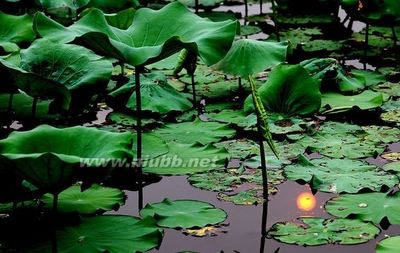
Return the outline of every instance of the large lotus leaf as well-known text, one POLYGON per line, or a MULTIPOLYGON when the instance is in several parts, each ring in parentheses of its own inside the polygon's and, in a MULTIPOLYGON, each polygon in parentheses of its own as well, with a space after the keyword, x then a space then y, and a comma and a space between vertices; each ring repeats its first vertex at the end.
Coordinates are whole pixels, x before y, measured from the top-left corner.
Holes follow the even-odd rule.
MULTIPOLYGON (((99 212, 109 211, 115 209, 124 204, 125 195, 122 191, 118 189, 105 187, 98 185, 94 185, 87 189, 82 191, 80 185, 75 185, 70 187, 59 194, 58 199, 58 206, 57 211, 64 213, 70 213, 77 212, 81 214, 93 214, 99 212)), ((44 203, 47 208, 52 208, 53 202, 53 196, 50 194, 45 194, 41 199, 44 203)))
MULTIPOLYGON (((168 146, 164 140, 159 137, 159 136, 147 133, 142 134, 142 158, 143 160, 147 160, 152 159, 166 154, 170 151, 169 150, 168 146)), ((133 143, 137 143, 137 136, 136 133, 133 137, 133 143)), ((137 145, 133 145, 133 152, 137 154, 137 145)))
POLYGON ((212 205, 206 202, 194 200, 175 200, 165 199, 161 203, 149 204, 139 212, 142 217, 153 216, 157 220, 157 224, 162 227, 173 228, 184 228, 203 227, 209 225, 214 225, 223 222, 227 218, 227 214, 221 209, 216 208, 212 205))
POLYGON ((108 25, 103 13, 97 9, 92 10, 80 20, 71 26, 66 28, 40 13, 35 16, 34 25, 37 32, 43 37, 62 42, 70 42, 78 38, 87 46, 98 52, 117 59, 135 66, 149 64, 167 57, 179 51, 184 47, 195 51, 208 66, 214 64, 224 57, 231 45, 236 32, 237 21, 213 22, 195 15, 179 2, 174 2, 157 11, 146 8, 142 8, 135 13, 133 24, 127 30, 121 30, 108 25))
POLYGON ((400 130, 399 128, 395 128, 383 126, 379 126, 372 125, 368 126, 364 126, 361 128, 365 131, 365 135, 364 140, 368 140, 373 141, 378 140, 382 143, 391 143, 398 142, 400 139, 400 130))
MULTIPOLYGON (((263 196, 263 192, 262 188, 252 188, 250 189, 231 194, 222 192, 218 193, 217 198, 221 201, 225 201, 230 202, 236 205, 257 205, 262 203, 265 201, 263 196)), ((269 188, 269 193, 277 193, 277 189, 276 188, 271 192, 269 188)))
POLYGON ((35 34, 32 28, 32 17, 28 15, 18 16, 9 15, 4 13, 0 12, 0 54, 2 50, 6 52, 12 52, 20 50, 18 44, 30 42, 34 40, 35 34))
MULTIPOLYGON (((268 111, 275 112, 291 116, 296 115, 308 115, 317 112, 321 105, 321 92, 320 94, 318 83, 310 77, 309 73, 300 65, 286 65, 282 64, 277 66, 272 70, 266 83, 259 88, 258 92, 265 107, 268 111)), ((248 97, 245 102, 244 107, 245 111, 247 112, 251 111, 253 107, 251 97, 248 97)))
POLYGON ((184 175, 205 172, 223 167, 224 167, 227 162, 229 155, 225 149, 218 149, 211 145, 204 146, 197 143, 195 144, 184 144, 171 142, 168 142, 169 153, 149 160, 143 161, 143 171, 147 173, 162 175, 184 175))
POLYGON ((375 238, 380 233, 380 229, 370 223, 365 223, 359 220, 341 219, 304 218, 300 218, 297 222, 275 223, 268 234, 273 237, 273 238, 284 243, 308 246, 312 246, 338 243, 336 244, 348 245, 364 243, 375 238))
POLYGON ((226 73, 246 78, 250 75, 254 75, 267 69, 286 61, 286 57, 288 49, 288 42, 269 42, 247 39, 242 39, 234 42, 230 50, 224 58, 214 66, 216 68, 225 72, 226 73))
MULTIPOLYGON (((135 130, 136 125, 137 123, 137 119, 136 117, 131 115, 132 113, 129 114, 125 113, 116 112, 112 112, 107 115, 106 119, 108 123, 111 123, 111 128, 120 132, 135 130)), ((143 116, 142 121, 142 126, 145 127, 162 125, 164 123, 160 121, 153 118, 144 118, 143 116)))
MULTIPOLYGON (((96 92, 105 88, 111 75, 112 69, 112 63, 103 59, 84 47, 72 45, 54 43, 45 39, 35 41, 28 49, 21 51, 21 58, 20 67, 12 66, 9 62, 1 61, 2 65, 8 69, 18 87, 33 97, 42 96, 49 94, 55 96, 63 96, 64 100, 68 100, 69 90, 72 94, 73 103, 77 105, 82 104, 87 104, 90 99, 96 92)), ((66 102, 63 102, 63 108, 67 107, 66 102)))
MULTIPOLYGON (((381 153, 385 150, 385 146, 383 140, 374 137, 363 130, 360 126, 343 123, 331 122, 326 122, 316 133, 310 136, 308 135, 288 135, 288 138, 295 141, 300 145, 312 152, 317 152, 323 155, 334 158, 344 158, 344 157, 352 159, 359 158, 374 157, 381 153)), ((382 137, 385 135, 385 128, 381 128, 384 130, 382 137)))
POLYGON ((76 180, 78 175, 86 168, 95 167, 100 167, 105 168, 114 160, 130 158, 131 154, 132 136, 128 133, 114 133, 86 127, 55 128, 47 125, 42 125, 32 130, 23 132, 14 132, 6 139, 0 141, 0 153, 2 157, 12 161, 15 165, 18 173, 35 186, 41 189, 56 193, 63 190, 76 180))
POLYGON ((22 50, 21 55, 21 68, 28 72, 37 74, 41 76, 56 82, 62 84, 70 90, 82 93, 94 92, 102 89, 107 84, 112 72, 112 65, 110 61, 103 59, 87 49, 79 46, 54 43, 45 39, 35 41, 27 50, 22 50))
POLYGON ((20 89, 32 97, 38 97, 47 99, 49 98, 54 99, 54 106, 57 110, 61 109, 66 111, 70 109, 71 101, 71 96, 70 92, 66 87, 59 83, 50 79, 41 76, 35 73, 30 73, 17 66, 13 64, 3 60, 0 57, 0 71, 5 73, 4 74, 11 79, 9 83, 6 84, 5 88, 12 91, 14 86, 20 89))
POLYGON ((376 166, 367 164, 361 161, 345 159, 328 159, 326 158, 316 159, 309 161, 304 157, 300 157, 298 163, 294 165, 289 165, 284 168, 285 174, 289 180, 297 180, 309 183, 313 189, 325 192, 340 193, 344 192, 349 193, 356 193, 363 189, 368 189, 373 191, 377 191, 381 190, 383 186, 390 188, 399 183, 399 179, 395 176, 378 169, 376 166))
POLYGON ((400 243, 400 236, 393 236, 380 241, 377 245, 376 248, 376 253, 394 253, 398 252, 399 247, 400 243))
MULTIPOLYGON (((115 253, 119 253, 146 252, 158 246, 161 242, 162 232, 157 226, 156 222, 153 218, 149 217, 141 220, 135 217, 118 215, 105 215, 82 219, 82 223, 77 226, 68 226, 56 232, 57 244, 57 252, 64 253, 102 253, 106 252, 115 253)), ((52 252, 52 243, 49 241, 44 244, 34 247, 23 252, 35 253, 52 252)))
POLYGON ((393 194, 389 193, 363 193, 361 194, 347 194, 331 199, 326 206, 326 210, 333 215, 340 217, 346 217, 351 216, 358 219, 366 221, 370 221, 376 224, 380 224, 383 219, 387 218, 390 224, 400 224, 400 193, 393 194))
POLYGON ((187 122, 175 124, 171 123, 166 125, 162 128, 160 128, 154 131, 154 134, 160 135, 164 140, 169 141, 175 141, 180 143, 191 144, 196 142, 200 143, 204 145, 217 142, 225 138, 233 137, 236 133, 236 131, 225 124, 216 122, 205 122, 198 119, 192 122, 187 122))
MULTIPOLYGON (((151 73, 143 76, 140 84, 142 101, 141 103, 143 111, 148 111, 161 114, 164 114, 172 112, 181 112, 189 110, 193 107, 192 103, 187 98, 187 97, 168 84, 166 77, 162 74, 158 73, 151 73)), ((119 103, 126 103, 126 107, 132 110, 136 110, 136 100, 135 83, 134 78, 131 81, 110 94, 119 103)))
POLYGON ((322 95, 322 105, 321 112, 325 114, 330 114, 344 112, 348 111, 356 107, 362 110, 374 109, 381 106, 387 98, 384 94, 368 90, 357 95, 349 96, 341 95, 343 94, 329 92, 322 95))

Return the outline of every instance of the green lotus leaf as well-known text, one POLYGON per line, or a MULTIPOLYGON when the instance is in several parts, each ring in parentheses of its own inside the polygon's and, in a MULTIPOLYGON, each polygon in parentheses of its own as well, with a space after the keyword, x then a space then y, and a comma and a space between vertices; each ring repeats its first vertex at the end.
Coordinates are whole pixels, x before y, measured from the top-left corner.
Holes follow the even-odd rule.
POLYGON ((111 1, 107 0, 90 0, 89 4, 88 2, 88 7, 92 7, 97 8, 109 13, 113 13, 119 11, 132 7, 137 8, 139 4, 138 0, 115 0, 111 1))
POLYGON ((158 226, 170 228, 184 228, 203 227, 209 225, 214 225, 223 222, 227 218, 227 214, 221 209, 216 208, 212 205, 206 202, 194 200, 176 200, 164 199, 162 202, 153 204, 146 205, 145 208, 140 211, 140 215, 145 218, 149 216, 154 217, 157 221, 158 226))
MULTIPOLYGON (((22 122, 26 120, 32 120, 32 107, 34 99, 26 94, 23 93, 13 94, 12 105, 12 110, 14 113, 14 119, 18 120, 22 122)), ((60 114, 50 114, 50 108, 51 100, 39 100, 37 104, 35 118, 42 120, 48 120, 60 118, 60 114)), ((0 116, 2 113, 6 114, 8 109, 10 96, 9 94, 0 94, 0 116)))
POLYGON ((337 243, 343 245, 350 245, 364 243, 375 238, 380 233, 380 229, 369 223, 365 223, 359 220, 341 219, 306 218, 300 218, 295 222, 275 223, 268 234, 280 242, 291 244, 296 244, 306 246, 312 246, 337 243))
POLYGON ((398 251, 398 247, 400 243, 400 236, 394 236, 382 240, 377 244, 376 249, 376 253, 395 253, 398 251))
MULTIPOLYGON (((242 167, 234 168, 192 175, 188 179, 191 185, 198 188, 211 191, 222 192, 231 192, 239 189, 240 191, 241 186, 250 185, 259 192, 262 197, 262 178, 260 169, 242 169, 242 167)), ((276 186, 286 181, 281 170, 274 169, 276 170, 267 170, 268 180, 268 186, 269 194, 273 194, 278 191, 276 186)))
POLYGON ((372 191, 380 191, 384 185, 385 186, 390 188, 399 183, 399 179, 395 176, 378 169, 377 167, 361 161, 345 159, 330 159, 324 158, 308 161, 305 157, 301 156, 297 164, 293 165, 289 165, 284 168, 285 174, 289 180, 299 180, 309 183, 313 189, 325 192, 340 193, 356 193, 364 189, 368 189, 372 191))
MULTIPOLYGON (((92 214, 100 212, 110 211, 119 207, 124 204, 125 195, 122 191, 118 189, 105 187, 98 185, 93 185, 89 188, 83 191, 81 189, 81 185, 76 185, 70 187, 59 194, 58 199, 58 206, 57 211, 64 213, 71 213, 76 212, 82 214, 92 214)), ((52 209, 53 204, 53 196, 50 194, 45 194, 41 199, 44 203, 46 208, 52 209)))
POLYGON ((30 73, 34 73, 63 85, 72 93, 72 103, 80 105, 84 99, 88 100, 97 92, 102 91, 106 86, 111 76, 112 68, 111 62, 103 59, 87 49, 79 46, 71 45, 61 45, 44 39, 35 41, 27 50, 22 50, 21 55, 21 68, 30 73))
POLYGON ((15 66, 5 61, 0 59, 0 68, 3 66, 6 70, 11 75, 16 86, 33 97, 49 97, 58 99, 62 97, 61 107, 68 110, 71 105, 76 110, 80 109, 81 105, 86 105, 95 94, 105 88, 111 75, 112 67, 111 62, 104 60, 87 49, 80 46, 54 43, 45 39, 35 41, 28 49, 21 51, 21 59, 20 66, 15 66), (72 105, 69 104, 72 96, 72 105))
POLYGON ((395 128, 383 126, 379 126, 372 125, 368 126, 364 126, 361 128, 365 131, 365 135, 364 140, 369 141, 373 141, 378 140, 382 143, 391 143, 398 142, 400 139, 400 130, 399 128, 395 128))
MULTIPOLYGON (((319 90, 318 83, 311 78, 306 70, 299 65, 282 65, 277 66, 272 70, 266 83, 257 90, 267 111, 279 113, 290 116, 299 115, 308 115, 316 112, 319 110, 321 103, 321 94, 319 90)), ((251 97, 248 97, 243 105, 246 112, 251 112, 253 107, 251 97)))
POLYGON ((160 175, 187 175, 209 171, 224 167, 227 162, 229 155, 226 150, 222 148, 218 149, 210 144, 206 146, 200 145, 199 143, 191 144, 186 144, 176 143, 172 141, 168 142, 169 153, 166 154, 153 159, 143 161, 143 172, 160 175))
POLYGON ((400 194, 397 193, 393 195, 390 193, 363 193, 361 194, 346 194, 330 200, 326 205, 326 210, 331 214, 340 217, 347 217, 351 215, 358 220, 370 221, 376 224, 380 224, 385 217, 392 224, 400 224, 400 194))
MULTIPOLYGON (((2 163, 11 161, 15 166, 18 174, 35 186, 43 190, 53 193, 57 193, 65 189, 75 182, 79 174, 87 170, 92 167, 102 167, 104 171, 112 160, 130 158, 132 154, 131 150, 132 140, 131 134, 127 133, 115 133, 84 127, 57 128, 46 125, 42 125, 32 130, 23 132, 14 132, 6 139, 0 141, 0 162, 2 163)), ((100 168, 96 174, 100 174, 101 170, 100 168)))
MULTIPOLYGON (((162 139, 159 136, 147 133, 142 134, 142 159, 145 160, 153 159, 160 156, 167 154, 169 150, 167 143, 162 139)), ((133 135, 133 143, 137 142, 137 134, 133 135)), ((133 145, 133 153, 137 153, 137 145, 133 145)))
POLYGON ((325 114, 331 114, 345 112, 350 110, 356 107, 362 110, 367 110, 376 108, 381 106, 387 98, 384 94, 368 90, 357 95, 349 96, 345 96, 341 94, 329 92, 322 95, 322 105, 321 112, 325 114))
POLYGON ((145 8, 136 11, 132 26, 125 30, 121 30, 108 24, 104 15, 100 10, 96 9, 91 10, 81 19, 69 27, 64 27, 40 13, 36 14, 34 21, 35 30, 43 37, 64 43, 73 41, 77 39, 97 52, 135 66, 150 64, 158 61, 180 51, 184 47, 197 53, 207 65, 211 65, 219 61, 229 49, 235 36, 237 21, 214 22, 198 17, 179 2, 174 2, 157 11, 145 8))
MULTIPOLYGON (((217 6, 225 1, 223 0, 198 0, 199 6, 208 7, 213 7, 217 6)), ((180 2, 188 6, 193 7, 195 6, 195 0, 177 0, 180 2)), ((176 0, 166 0, 166 2, 171 2, 176 0)))
MULTIPOLYGON (((165 76, 159 73, 150 73, 141 78, 140 86, 141 90, 142 106, 142 110, 161 114, 165 114, 173 112, 181 112, 189 110, 194 106, 192 104, 185 95, 179 92, 169 85, 165 76)), ((134 78, 126 84, 111 93, 110 96, 120 103, 126 103, 126 107, 134 111, 136 110, 136 102, 135 83, 134 78)))
POLYGON ((108 24, 122 30, 128 29, 132 24, 134 16, 136 10, 132 8, 128 8, 117 13, 108 14, 104 14, 108 24))
MULTIPOLYGON (((84 218, 79 226, 70 226, 66 227, 61 230, 56 231, 57 245, 58 252, 69 253, 104 253, 102 252, 119 253, 146 252, 160 245, 162 236, 162 231, 157 226, 156 222, 153 218, 149 217, 141 220, 135 217, 118 215, 106 215, 102 216, 97 216, 89 218, 84 218)), ((52 252, 52 243, 49 241, 44 244, 29 249, 23 252, 35 253, 52 252)))
POLYGON ((168 142, 173 141, 181 143, 190 144, 197 142, 204 145, 217 142, 223 139, 232 137, 236 134, 235 130, 231 128, 226 124, 215 122, 205 122, 198 119, 192 122, 187 122, 175 124, 167 124, 162 128, 156 129, 153 133, 161 137, 168 142))
MULTIPOLYGON (((217 197, 220 201, 224 201, 231 202, 236 205, 255 205, 262 204, 264 201, 262 188, 258 188, 258 189, 253 188, 248 190, 238 192, 233 194, 221 193, 218 194, 217 197)), ((277 191, 276 187, 273 191, 277 191)))
POLYGON ((400 161, 396 161, 398 162, 393 162, 386 164, 382 167, 384 169, 382 170, 394 172, 399 175, 400 175, 400 161))
POLYGON ((269 42, 246 39, 241 39, 234 42, 231 49, 223 59, 214 66, 214 68, 224 71, 226 73, 246 78, 250 75, 253 75, 286 61, 288 46, 288 42, 269 42))
MULTIPOLYGON (((106 121, 112 123, 111 128, 122 132, 127 130, 131 130, 135 128, 137 123, 137 121, 136 117, 129 114, 118 112, 112 112, 106 116, 106 121)), ((164 123, 153 118, 149 118, 145 117, 147 118, 142 118, 142 125, 143 127, 158 126, 163 124, 164 123)))
POLYGON ((2 24, 0 27, 0 54, 2 50, 8 53, 18 51, 19 49, 19 45, 24 43, 28 43, 34 40, 35 34, 32 28, 32 17, 28 15, 18 16, 9 15, 4 13, 0 12, 0 24, 2 24))
POLYGON ((242 25, 241 28, 241 36, 247 36, 255 34, 260 33, 262 32, 261 28, 257 27, 259 26, 247 25, 242 25))
MULTIPOLYGON (((334 158, 344 158, 354 159, 359 158, 374 157, 381 153, 385 150, 384 139, 375 138, 373 135, 370 135, 359 126, 349 124, 333 122, 326 122, 317 132, 310 136, 308 135, 302 135, 298 134, 288 135, 288 139, 295 141, 300 145, 312 152, 317 152, 323 155, 334 158)), ((390 130, 386 133, 385 128, 382 128, 382 137, 395 130, 390 130)), ((393 133, 392 133, 387 136, 393 136, 393 133)), ((394 137, 390 137, 389 140, 394 137)))
POLYGON ((355 70, 346 70, 339 62, 339 61, 333 58, 312 58, 314 59, 305 60, 300 63, 312 76, 315 80, 319 82, 322 90, 329 91, 337 91, 348 94, 356 94, 368 87, 374 86, 385 81, 384 76, 375 72, 353 69, 355 70))

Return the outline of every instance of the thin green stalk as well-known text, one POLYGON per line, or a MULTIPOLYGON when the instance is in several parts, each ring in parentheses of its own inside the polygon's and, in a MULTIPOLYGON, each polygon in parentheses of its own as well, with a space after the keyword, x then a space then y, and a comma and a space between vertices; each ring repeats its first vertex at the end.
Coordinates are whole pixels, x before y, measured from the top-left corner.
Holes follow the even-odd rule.
POLYGON ((199 12, 199 0, 195 0, 195 13, 198 14, 199 12))
POLYGON ((143 66, 137 66, 135 69, 135 85, 136 99, 136 103, 137 131, 137 154, 136 158, 138 175, 138 182, 139 186, 138 193, 138 207, 140 211, 143 207, 143 197, 142 174, 142 121, 141 94, 141 90, 140 88, 141 84, 140 75, 143 70, 143 66))
POLYGON ((260 11, 260 15, 264 14, 263 13, 263 0, 259 0, 260 11))
POLYGON ((245 6, 245 18, 249 17, 248 16, 248 0, 244 0, 245 6))
POLYGON ((193 107, 196 111, 198 108, 196 95, 195 80, 194 73, 189 75, 191 76, 191 79, 192 90, 193 102, 193 107))

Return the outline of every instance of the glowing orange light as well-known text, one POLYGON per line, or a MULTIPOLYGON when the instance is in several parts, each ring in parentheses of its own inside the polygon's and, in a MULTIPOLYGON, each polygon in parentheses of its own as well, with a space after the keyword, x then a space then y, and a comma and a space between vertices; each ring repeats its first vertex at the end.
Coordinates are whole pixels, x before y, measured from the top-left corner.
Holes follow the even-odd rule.
POLYGON ((308 192, 303 192, 305 193, 301 193, 297 198, 297 206, 300 210, 305 211, 310 211, 314 209, 316 205, 316 200, 315 196, 308 192))

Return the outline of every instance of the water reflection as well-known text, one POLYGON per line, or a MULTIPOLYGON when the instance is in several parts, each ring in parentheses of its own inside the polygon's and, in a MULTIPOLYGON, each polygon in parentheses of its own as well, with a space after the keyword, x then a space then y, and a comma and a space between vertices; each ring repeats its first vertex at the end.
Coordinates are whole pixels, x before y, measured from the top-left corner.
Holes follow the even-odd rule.
POLYGON ((303 192, 299 194, 296 200, 297 208, 301 211, 310 212, 314 210, 316 206, 316 197, 310 192, 303 192))

